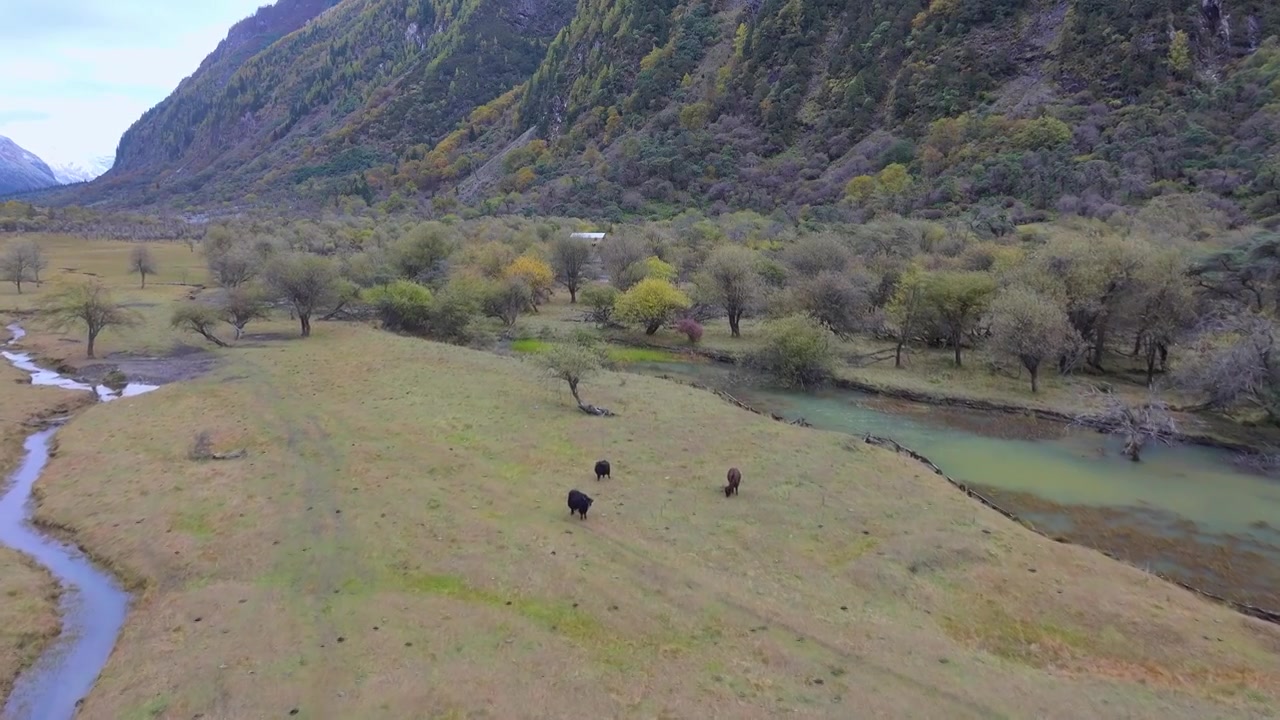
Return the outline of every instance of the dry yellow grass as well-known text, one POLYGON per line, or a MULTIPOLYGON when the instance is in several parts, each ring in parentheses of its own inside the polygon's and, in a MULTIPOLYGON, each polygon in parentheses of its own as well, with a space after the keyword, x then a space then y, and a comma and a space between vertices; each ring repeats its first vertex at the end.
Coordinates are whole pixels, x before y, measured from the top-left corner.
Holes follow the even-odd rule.
POLYGON ((1271 718, 1280 697, 1280 633, 1087 550, 1054 544, 976 505, 921 467, 842 436, 786 426, 736 409, 705 393, 655 379, 607 374, 583 385, 585 398, 621 413, 613 420, 585 417, 518 360, 402 338, 356 326, 321 324, 312 339, 263 342, 229 350, 215 375, 89 410, 60 433, 60 450, 41 484, 40 518, 67 529, 140 591, 116 652, 82 710, 81 718, 166 717, 323 717, 778 717, 1036 717, 1271 718), (247 448, 245 460, 200 464, 186 458, 193 435, 206 429, 220 450, 247 448), (564 495, 575 486, 597 498, 586 522, 570 519, 564 495), (742 495, 728 500, 719 490, 729 464, 744 469, 742 495), (596 483, 590 467, 601 456, 612 460, 614 479, 596 483))
POLYGON ((29 314, 38 307, 39 300, 59 284, 95 278, 109 287, 115 300, 133 310, 143 321, 136 327, 107 329, 96 344, 99 360, 120 353, 147 355, 168 353, 176 345, 193 341, 168 327, 174 304, 208 280, 201 254, 178 242, 147 242, 156 260, 158 274, 148 276, 146 288, 141 288, 138 276, 130 273, 128 267, 129 254, 135 243, 92 240, 60 235, 0 235, 0 252, 9 243, 34 240, 40 244, 49 259, 49 266, 42 276, 42 286, 25 285, 20 295, 12 283, 0 283, 0 317, 22 317, 32 332, 23 347, 47 358, 63 360, 74 366, 89 364, 84 355, 85 337, 75 333, 54 335, 40 332, 42 327, 38 319, 29 314))

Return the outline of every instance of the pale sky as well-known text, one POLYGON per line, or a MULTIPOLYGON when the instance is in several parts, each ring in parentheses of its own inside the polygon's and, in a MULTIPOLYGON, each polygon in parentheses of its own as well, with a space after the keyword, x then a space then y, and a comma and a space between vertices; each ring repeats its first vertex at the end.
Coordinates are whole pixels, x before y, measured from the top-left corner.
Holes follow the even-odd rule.
POLYGON ((166 97, 217 46, 234 23, 253 14, 259 6, 273 4, 275 0, 0 0, 0 133, 52 164, 85 163, 92 158, 114 155, 121 134, 147 110, 166 97))

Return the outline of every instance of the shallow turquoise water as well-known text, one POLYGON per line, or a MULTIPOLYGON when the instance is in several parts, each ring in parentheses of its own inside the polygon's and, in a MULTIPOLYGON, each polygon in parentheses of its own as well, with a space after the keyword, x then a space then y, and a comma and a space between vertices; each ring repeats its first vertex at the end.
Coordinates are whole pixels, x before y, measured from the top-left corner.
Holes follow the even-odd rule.
POLYGON ((837 389, 806 395, 731 382, 732 370, 715 364, 657 363, 635 365, 634 371, 689 380, 725 389, 751 406, 793 419, 802 417, 817 428, 860 435, 872 434, 891 438, 929 457, 951 477, 989 492, 1005 506, 1048 531, 1116 553, 1137 563, 1183 576, 1185 580, 1251 602, 1273 601, 1272 608, 1280 606, 1280 481, 1236 470, 1227 451, 1197 446, 1149 447, 1138 464, 1121 456, 1119 440, 1097 433, 1030 418, 924 406, 837 389), (1022 493, 1063 507, 1047 506, 1010 493, 1022 493), (1216 558, 1195 559, 1213 548, 1216 558))

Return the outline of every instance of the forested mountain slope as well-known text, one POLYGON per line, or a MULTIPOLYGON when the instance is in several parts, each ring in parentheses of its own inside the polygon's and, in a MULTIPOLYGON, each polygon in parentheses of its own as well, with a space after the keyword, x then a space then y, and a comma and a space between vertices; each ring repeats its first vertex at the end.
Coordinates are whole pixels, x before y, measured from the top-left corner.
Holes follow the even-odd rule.
MULTIPOLYGON (((385 203, 391 211, 416 204, 440 212, 471 204, 485 210, 591 215, 669 214, 685 207, 854 216, 878 209, 939 215, 982 206, 1024 218, 1056 210, 1103 217, 1161 194, 1194 191, 1216 194, 1228 212, 1277 222, 1280 203, 1280 4, 1264 0, 885 0, 501 0, 345 0, 252 56, 223 50, 124 136, 115 169, 70 200, 245 206, 271 199, 303 205, 385 203)), ((282 0, 295 19, 330 3, 282 0)))

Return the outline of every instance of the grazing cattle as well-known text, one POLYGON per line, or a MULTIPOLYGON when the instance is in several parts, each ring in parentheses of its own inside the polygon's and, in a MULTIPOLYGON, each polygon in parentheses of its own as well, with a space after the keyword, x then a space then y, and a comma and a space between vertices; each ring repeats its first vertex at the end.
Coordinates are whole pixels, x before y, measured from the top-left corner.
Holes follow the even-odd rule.
POLYGON ((610 473, 611 469, 608 460, 600 460, 594 465, 594 470, 598 481, 603 477, 611 477, 610 473))
POLYGON ((581 519, 585 519, 587 512, 593 501, 589 496, 575 489, 570 491, 568 495, 568 504, 571 514, 576 513, 580 513, 581 519))
POLYGON ((741 480, 741 473, 736 467, 729 469, 727 476, 728 485, 724 488, 726 497, 738 493, 741 480))

